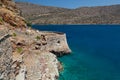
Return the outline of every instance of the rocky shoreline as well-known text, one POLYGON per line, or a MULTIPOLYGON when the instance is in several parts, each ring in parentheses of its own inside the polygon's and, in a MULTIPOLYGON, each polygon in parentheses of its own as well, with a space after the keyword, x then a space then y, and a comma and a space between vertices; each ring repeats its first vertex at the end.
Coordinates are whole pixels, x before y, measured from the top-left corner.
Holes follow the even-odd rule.
POLYGON ((66 34, 65 33, 41 31, 30 29, 32 28, 27 28, 24 18, 20 17, 19 14, 19 9, 18 11, 13 1, 11 0, 0 0, 1 5, 0 7, 0 11, 2 11, 2 13, 0 13, 0 20, 1 18, 0 27, 0 79, 5 80, 57 80, 59 77, 59 71, 61 67, 61 65, 59 61, 57 60, 57 56, 62 56, 70 53, 71 51, 67 43, 66 36, 66 34))
MULTIPOLYGON (((23 59, 24 65, 26 65, 28 72, 27 70, 28 75, 27 73, 27 79, 30 80, 34 80, 32 79, 37 80, 39 79, 44 80, 56 80, 59 76, 59 64, 60 66, 58 59, 57 61, 57 56, 62 54, 60 53, 63 52, 63 54, 69 54, 71 51, 68 46, 66 41, 66 37, 65 34, 58 34, 58 33, 37 31, 30 29, 26 29, 28 30, 24 32, 23 30, 21 33, 21 30, 17 30, 14 32, 11 33, 16 33, 17 36, 19 33, 19 36, 14 37, 14 40, 13 37, 11 41, 15 44, 12 45, 16 45, 20 47, 20 46, 22 47, 26 46, 25 47, 24 49, 23 47, 24 52, 22 52, 22 55, 24 54, 23 59), (59 54, 54 55, 51 51, 57 52, 59 54), (33 77, 29 77, 30 75, 35 76, 33 77), (29 49, 30 50, 26 49, 25 48, 28 47, 29 49), (22 34, 27 34, 25 35, 22 34), (32 72, 30 71, 33 70, 32 72), (32 60, 29 60, 30 59, 32 60), (34 74, 35 73, 37 74, 34 74), (46 77, 43 77, 44 76, 46 77)), ((16 55, 16 51, 15 54, 13 55, 16 55)), ((21 55, 19 55, 17 56, 21 56, 21 55)), ((16 59, 16 56, 15 57, 16 59)))
MULTIPOLYGON (((9 45, 6 45, 5 48, 3 46, 5 45, 0 44, 1 46, 0 48, 3 49, 9 49, 9 46, 10 46, 12 52, 6 53, 8 52, 1 52, 1 55, 7 55, 12 58, 9 60, 6 58, 5 60, 10 61, 11 65, 9 65, 9 68, 12 70, 9 75, 12 74, 12 76, 10 76, 11 80, 46 80, 57 80, 59 76, 59 71, 61 67, 60 65, 61 65, 59 61, 57 60, 57 56, 61 56, 67 54, 69 54, 71 51, 68 46, 66 41, 66 37, 65 34, 60 34, 52 32, 47 32, 37 31, 30 29, 25 30, 27 31, 21 31, 21 29, 17 29, 15 30, 11 30, 9 31, 9 35, 11 35, 11 37, 8 37, 3 40, 2 40, 5 36, 0 39, 3 41, 1 41, 3 44, 6 39, 8 43, 12 44, 11 46, 9 45), (38 36, 42 39, 37 38, 38 36), (44 36, 46 37, 43 37, 44 36), (10 55, 11 53, 11 56, 10 55)), ((5 62, 4 61, 0 60, 1 64, 5 62)), ((5 58, 2 56, 1 57, 0 59, 5 58)), ((1 74, 2 77, 4 71, 1 74)), ((3 78, 3 80, 6 80, 4 77, 3 78)), ((3 65, 0 66, 1 67, 3 67, 3 65)), ((8 34, 8 31, 7 33, 4 34, 8 34)), ((5 64, 4 66, 6 66, 5 64)))

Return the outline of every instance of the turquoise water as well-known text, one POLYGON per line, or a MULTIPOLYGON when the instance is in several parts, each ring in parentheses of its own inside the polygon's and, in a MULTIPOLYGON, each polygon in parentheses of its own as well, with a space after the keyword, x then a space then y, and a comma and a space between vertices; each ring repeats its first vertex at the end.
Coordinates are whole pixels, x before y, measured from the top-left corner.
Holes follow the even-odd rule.
POLYGON ((64 32, 68 35, 67 36, 68 43, 73 52, 69 55, 59 58, 59 60, 63 62, 64 67, 64 71, 61 72, 60 80, 120 80, 120 25, 48 25, 44 26, 38 25, 33 25, 33 28, 40 30, 55 31, 64 32))

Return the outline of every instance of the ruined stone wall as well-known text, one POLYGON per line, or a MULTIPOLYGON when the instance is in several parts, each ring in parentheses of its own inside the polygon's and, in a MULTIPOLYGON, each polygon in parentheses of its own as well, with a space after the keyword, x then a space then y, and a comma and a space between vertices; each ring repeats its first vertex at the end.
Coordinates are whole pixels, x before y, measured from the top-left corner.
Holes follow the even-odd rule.
MULTIPOLYGON (((43 32, 45 35, 47 44, 45 45, 45 49, 53 53, 57 56, 64 56, 62 55, 67 54, 71 53, 71 51, 68 45, 66 38, 66 34, 65 33, 53 32, 43 32)), ((43 47, 44 47, 44 46, 43 45, 43 47)))

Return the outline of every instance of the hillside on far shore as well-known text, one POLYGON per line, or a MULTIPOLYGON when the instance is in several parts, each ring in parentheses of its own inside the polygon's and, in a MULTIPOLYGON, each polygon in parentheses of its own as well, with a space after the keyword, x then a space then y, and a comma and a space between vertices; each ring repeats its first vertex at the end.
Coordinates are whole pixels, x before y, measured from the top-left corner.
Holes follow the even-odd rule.
POLYGON ((84 7, 73 9, 59 8, 57 7, 43 6, 30 3, 17 2, 18 9, 19 7, 21 11, 21 15, 34 24, 120 24, 120 5, 103 6, 91 7, 84 7))

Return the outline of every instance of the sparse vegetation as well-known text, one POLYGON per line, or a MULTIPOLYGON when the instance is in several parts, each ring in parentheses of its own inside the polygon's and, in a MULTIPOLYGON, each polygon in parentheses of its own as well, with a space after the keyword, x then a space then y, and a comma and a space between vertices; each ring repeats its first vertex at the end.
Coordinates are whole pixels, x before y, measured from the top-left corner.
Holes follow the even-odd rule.
POLYGON ((0 18, 0 22, 3 22, 3 18, 1 16, 0 18))
POLYGON ((17 53, 19 53, 23 52, 23 48, 19 47, 18 49, 17 47, 17 53))
POLYGON ((25 22, 30 29, 32 27, 32 23, 28 21, 25 21, 25 22))
POLYGON ((40 36, 36 36, 36 40, 40 40, 42 38, 40 36))
POLYGON ((36 55, 40 55, 41 53, 40 52, 36 52, 36 55))
POLYGON ((13 33, 12 36, 16 37, 18 35, 15 33, 13 33))
POLYGON ((0 19, 1 22, 3 20, 1 16, 0 19))
POLYGON ((24 33, 27 35, 29 35, 29 33, 27 32, 24 33))

